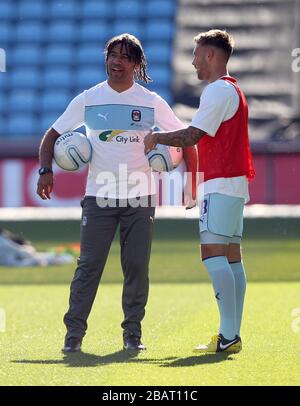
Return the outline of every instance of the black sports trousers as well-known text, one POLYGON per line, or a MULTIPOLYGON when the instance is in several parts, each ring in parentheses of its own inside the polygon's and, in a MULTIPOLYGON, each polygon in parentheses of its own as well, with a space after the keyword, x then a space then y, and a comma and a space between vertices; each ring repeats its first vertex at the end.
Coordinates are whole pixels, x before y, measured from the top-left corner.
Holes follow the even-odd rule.
MULTIPOLYGON (((128 201, 120 200, 115 201, 118 207, 99 207, 96 198, 91 196, 87 196, 82 200, 81 236, 81 246, 78 264, 70 289, 69 309, 64 318, 64 322, 67 328, 67 338, 76 337, 82 338, 85 334, 87 329, 87 320, 91 310, 113 239, 119 224, 120 228, 121 262, 124 278, 122 300, 124 318, 122 325, 124 337, 131 334, 141 337, 141 322, 145 314, 145 307, 148 299, 149 283, 149 265, 155 209, 151 204, 151 196, 143 197, 143 206, 149 207, 131 207, 128 201)), ((98 326, 102 328, 105 332, 105 326, 98 326)))

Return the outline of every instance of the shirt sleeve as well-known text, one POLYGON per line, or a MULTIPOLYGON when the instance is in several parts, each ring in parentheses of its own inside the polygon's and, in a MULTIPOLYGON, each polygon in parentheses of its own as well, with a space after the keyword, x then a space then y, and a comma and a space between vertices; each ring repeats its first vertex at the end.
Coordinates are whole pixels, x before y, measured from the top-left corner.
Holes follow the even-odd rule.
POLYGON ((186 127, 178 118, 173 111, 166 101, 158 95, 156 97, 155 104, 154 121, 154 125, 163 131, 171 131, 184 128, 186 127))
POLYGON ((228 115, 232 111, 233 107, 233 103, 235 104, 234 109, 237 110, 238 106, 236 106, 236 99, 235 95, 230 89, 223 87, 217 87, 208 85, 204 90, 201 96, 200 101, 200 106, 192 120, 191 126, 198 128, 204 131, 211 136, 215 136, 222 122, 228 119, 228 115))
POLYGON ((74 131, 73 130, 80 127, 84 124, 85 104, 84 99, 85 101, 84 93, 81 93, 72 100, 62 115, 53 123, 52 127, 60 134, 70 131, 74 131))

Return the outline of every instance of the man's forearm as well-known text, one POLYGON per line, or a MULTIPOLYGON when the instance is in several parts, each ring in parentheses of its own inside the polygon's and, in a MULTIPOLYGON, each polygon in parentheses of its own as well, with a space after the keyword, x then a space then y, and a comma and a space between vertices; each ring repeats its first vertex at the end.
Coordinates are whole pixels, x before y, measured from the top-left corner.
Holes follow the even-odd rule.
POLYGON ((52 168, 53 153, 54 149, 54 145, 56 140, 60 135, 57 131, 52 128, 50 128, 45 134, 41 142, 39 152, 39 156, 40 166, 43 167, 52 168))
POLYGON ((192 146, 198 143, 198 142, 205 133, 205 132, 197 128, 193 127, 189 127, 187 128, 169 132, 156 133, 155 141, 159 144, 167 145, 171 146, 180 147, 187 147, 192 146))

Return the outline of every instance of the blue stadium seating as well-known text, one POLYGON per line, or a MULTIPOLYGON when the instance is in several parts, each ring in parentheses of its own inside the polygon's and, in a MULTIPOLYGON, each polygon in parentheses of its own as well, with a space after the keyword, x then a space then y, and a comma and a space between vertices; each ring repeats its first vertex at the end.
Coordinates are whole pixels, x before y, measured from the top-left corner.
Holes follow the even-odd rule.
POLYGON ((71 69, 67 67, 50 67, 45 71, 43 79, 43 88, 45 89, 49 88, 54 89, 62 89, 67 88, 65 89, 71 88, 73 84, 72 69, 71 69))
POLYGON ((7 97, 4 93, 3 91, 1 92, 0 93, 0 112, 3 114, 5 114, 7 111, 8 110, 7 97))
POLYGON ((52 112, 58 112, 58 114, 61 114, 65 109, 71 100, 70 94, 71 93, 65 90, 53 90, 47 92, 42 95, 41 100, 41 108, 43 111, 52 112))
POLYGON ((80 47, 76 56, 76 59, 81 67, 82 64, 94 64, 102 66, 104 63, 105 58, 104 53, 104 48, 103 46, 102 48, 100 44, 97 44, 93 45, 84 45, 80 47))
POLYGON ((155 88, 154 91, 155 91, 170 105, 172 104, 173 100, 172 93, 168 87, 158 87, 160 88, 155 88))
MULTIPOLYGON (((48 3, 47 1, 25 0, 27 1, 22 1, 20 2, 18 7, 17 8, 15 4, 13 9, 17 9, 15 12, 20 20, 25 20, 23 19, 32 20, 37 20, 37 21, 47 17, 48 13, 48 3)), ((11 3, 15 3, 12 0, 11 3)))
POLYGON ((70 65, 74 63, 75 57, 76 56, 75 51, 72 45, 66 44, 62 44, 64 45, 50 45, 50 46, 46 48, 45 52, 42 58, 43 59, 43 63, 47 66, 52 65, 70 65))
POLYGON ((12 24, 4 22, 1 21, 0 28, 0 40, 1 46, 3 46, 12 42, 13 42, 14 38, 13 36, 14 32, 14 28, 13 28, 12 24))
POLYGON ((51 113, 46 112, 42 115, 39 123, 39 127, 38 130, 40 134, 43 134, 46 130, 52 126, 52 125, 58 118, 62 113, 62 111, 58 112, 49 112, 51 113))
MULTIPOLYGON (((12 2, 4 1, 0 1, 0 20, 6 20, 11 18, 14 17, 15 14, 14 5, 12 2)), ((2 21, 1 22, 2 24, 2 21)))
POLYGON ((60 19, 73 19, 77 16, 80 9, 78 8, 78 4, 76 3, 77 2, 64 0, 65 1, 57 0, 50 5, 50 17, 55 20, 60 19))
POLYGON ((8 100, 8 107, 9 111, 16 113, 30 112, 34 112, 38 110, 40 105, 39 96, 38 98, 37 92, 30 90, 17 90, 13 92, 12 91, 8 100))
POLYGON ((27 89, 31 90, 38 89, 41 85, 41 75, 39 70, 35 67, 28 68, 26 67, 24 68, 20 67, 16 69, 11 73, 9 73, 10 82, 10 86, 13 88, 18 89, 27 89))
POLYGON ((74 23, 70 21, 61 21, 59 22, 55 22, 50 25, 48 35, 48 40, 52 41, 54 43, 60 43, 71 42, 75 40, 76 39, 76 35, 78 31, 78 27, 75 27, 74 23))
POLYGON ((176 5, 174 0, 148 0, 145 5, 145 12, 147 17, 150 18, 163 18, 161 17, 173 18, 175 14, 176 9, 176 5))
POLYGON ((42 23, 40 22, 22 22, 17 26, 15 35, 15 39, 18 43, 21 42, 27 42, 30 44, 43 42, 46 38, 46 34, 45 29, 42 23))
POLYGON ((81 14, 83 18, 88 18, 86 19, 95 18, 102 18, 103 20, 109 17, 111 17, 111 1, 109 0, 101 0, 103 1, 95 0, 88 0, 83 3, 81 14))
POLYGON ((99 44, 103 43, 104 40, 105 42, 109 39, 111 35, 111 31, 110 27, 107 22, 103 21, 104 22, 93 22, 85 21, 81 26, 79 31, 80 41, 90 43, 90 41, 93 41, 98 43, 99 44))
POLYGON ((24 0, 0 0, 0 46, 7 51, 7 72, 0 75, 0 119, 6 123, 0 126, 0 136, 25 136, 41 135, 62 113, 73 97, 107 78, 103 51, 106 43, 112 36, 127 32, 137 36, 143 43, 148 61, 150 74, 155 81, 146 87, 155 90, 170 103, 172 102, 171 83, 171 65, 176 1, 172 0, 24 0))
POLYGON ((137 37, 141 40, 145 39, 144 38, 144 29, 143 25, 138 21, 140 20, 115 20, 113 31, 113 35, 118 35, 124 33, 129 33, 136 36, 137 37))
POLYGON ((2 114, 0 114, 0 138, 2 134, 6 138, 3 138, 2 142, 6 139, 7 139, 8 134, 9 136, 7 129, 7 121, 6 117, 2 114))
POLYGON ((172 51, 169 44, 167 43, 166 43, 155 42, 151 43, 145 47, 145 51, 146 57, 150 66, 153 64, 166 64, 166 65, 170 64, 172 56, 172 51))
MULTIPOLYGON (((10 78, 8 74, 9 73, 0 73, 0 92, 5 92, 5 95, 8 88, 9 90, 11 86, 10 83, 10 78)), ((0 111, 1 113, 1 109, 0 111)))
POLYGON ((146 25, 146 39, 149 41, 153 41, 157 40, 164 41, 168 41, 169 43, 173 40, 174 28, 172 22, 168 19, 164 19, 162 20, 149 20, 149 21, 146 25))
POLYGON ((115 2, 115 9, 114 11, 115 17, 120 18, 126 18, 126 19, 143 17, 144 9, 143 5, 144 7, 143 2, 142 2, 138 0, 129 0, 125 1, 123 0, 119 0, 115 2))
POLYGON ((42 60, 41 49, 39 46, 25 45, 21 45, 23 46, 18 46, 14 48, 11 54, 11 62, 12 62, 14 66, 38 66, 41 62, 42 60))
POLYGON ((154 65, 149 68, 149 73, 155 85, 168 87, 170 83, 171 79, 171 74, 170 69, 166 66, 156 65, 154 65))
POLYGON ((7 124, 5 128, 6 134, 8 130, 9 136, 29 136, 38 135, 38 123, 35 115, 31 113, 23 114, 14 114, 9 117, 7 124))
POLYGON ((98 67, 82 67, 78 68, 78 70, 75 75, 75 83, 79 89, 83 90, 93 86, 102 81, 105 79, 105 74, 104 70, 102 70, 100 66, 98 67))

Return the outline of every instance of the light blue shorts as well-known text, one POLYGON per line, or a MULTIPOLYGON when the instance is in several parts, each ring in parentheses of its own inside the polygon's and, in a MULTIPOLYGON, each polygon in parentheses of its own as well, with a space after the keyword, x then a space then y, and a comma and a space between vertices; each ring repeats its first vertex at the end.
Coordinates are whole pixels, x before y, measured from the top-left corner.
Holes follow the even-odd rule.
POLYGON ((200 240, 201 244, 226 244, 233 243, 240 244, 243 231, 243 212, 245 201, 244 199, 217 193, 204 195, 204 199, 200 208, 200 219, 199 223, 200 233, 200 240))

